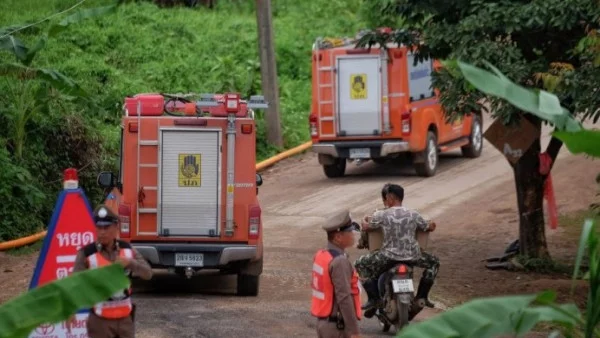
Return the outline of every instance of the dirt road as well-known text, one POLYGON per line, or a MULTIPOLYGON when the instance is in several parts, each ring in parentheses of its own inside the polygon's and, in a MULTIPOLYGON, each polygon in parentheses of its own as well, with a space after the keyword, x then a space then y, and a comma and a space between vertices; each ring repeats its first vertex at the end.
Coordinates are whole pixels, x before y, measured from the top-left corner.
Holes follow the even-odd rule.
MULTIPOLYGON (((518 236, 514 187, 510 166, 498 151, 485 141, 482 157, 473 160, 462 158, 457 151, 442 157, 438 175, 426 179, 416 176, 410 165, 367 163, 357 168, 350 164, 346 177, 334 180, 325 178, 315 156, 310 153, 288 160, 263 173, 264 183, 259 194, 263 211, 265 246, 265 263, 259 297, 243 298, 235 296, 235 277, 198 275, 189 281, 176 276, 157 273, 152 281, 136 284, 135 296, 138 304, 137 335, 144 338, 168 337, 315 337, 314 319, 309 316, 310 295, 309 278, 314 251, 325 244, 325 237, 320 227, 326 217, 340 208, 350 208, 357 219, 380 206, 380 189, 384 183, 391 182, 403 185, 406 192, 405 205, 418 209, 438 222, 438 229, 431 236, 428 250, 441 258, 442 265, 438 281, 432 292, 432 299, 440 309, 426 310, 417 317, 422 320, 445 308, 476 296, 533 290, 537 286, 529 282, 538 276, 486 270, 480 260, 497 253, 518 236)), ((594 194, 593 178, 600 169, 600 164, 580 157, 570 157, 564 148, 554 173, 555 190, 567 193, 556 195, 562 212, 576 208, 575 202, 582 204, 594 194)), ((0 257, 0 289, 21 292, 27 288, 36 255, 19 259, 0 257)), ((364 337, 385 337, 376 321, 372 319, 361 322, 364 337)), ((553 239, 559 231, 549 231, 549 242, 560 252, 561 246, 553 239)), ((349 252, 352 260, 365 252, 354 249, 349 252)), ((7 297, 0 291, 1 301, 7 297)))
MULTIPOLYGON (((360 167, 350 166, 347 177, 333 181, 325 178, 315 156, 308 154, 288 160, 263 174, 264 182, 259 194, 263 210, 265 245, 265 270, 262 277, 260 295, 256 298, 239 298, 234 296, 235 278, 198 276, 190 282, 169 276, 157 276, 154 281, 141 287, 137 296, 139 303, 139 334, 144 337, 314 337, 314 319, 309 316, 310 295, 309 280, 313 252, 326 243, 320 224, 332 212, 341 208, 351 208, 354 217, 360 217, 380 206, 380 188, 386 182, 400 183, 406 189, 405 204, 436 218, 457 208, 464 209, 463 203, 490 189, 500 188, 510 196, 515 196, 511 169, 499 152, 486 142, 483 154, 480 158, 473 160, 462 158, 457 152, 443 156, 438 174, 434 177, 426 179, 416 176, 411 166, 365 164, 360 167)), ((441 217, 437 233, 432 234, 430 241, 432 253, 440 255, 444 266, 450 260, 459 258, 453 252, 453 245, 471 232, 473 227, 489 236, 503 229, 494 228, 495 224, 469 224, 459 227, 446 227, 447 219, 441 217), (453 243, 444 243, 446 237, 452 238, 453 243)), ((494 244, 478 243, 487 255, 500 251, 517 236, 517 225, 508 224, 509 232, 505 229, 502 237, 490 240, 494 244)), ((441 278, 448 277, 462 286, 470 284, 468 271, 446 272, 442 266, 441 278)), ((390 336, 382 334, 376 320, 362 321, 361 327, 365 337, 390 336)), ((433 291, 433 299, 440 308, 454 302, 444 291, 444 283, 440 281, 438 288, 433 291)), ((426 310, 418 316, 421 320, 441 310, 426 310)), ((353 261, 363 252, 354 249, 349 252, 353 261)), ((514 202, 508 209, 508 215, 515 216, 514 202)), ((568 155, 564 149, 560 156, 568 155)))

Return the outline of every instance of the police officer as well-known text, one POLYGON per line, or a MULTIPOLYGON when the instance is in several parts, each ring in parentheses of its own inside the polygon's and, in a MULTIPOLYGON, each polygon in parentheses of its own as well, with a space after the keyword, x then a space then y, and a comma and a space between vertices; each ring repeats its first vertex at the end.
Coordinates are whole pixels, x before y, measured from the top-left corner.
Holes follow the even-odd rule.
POLYGON ((328 244, 327 249, 322 249, 317 252, 314 258, 312 276, 312 297, 311 314, 317 318, 317 333, 319 338, 350 338, 360 337, 358 323, 362 316, 361 311, 360 291, 358 285, 358 276, 344 250, 354 245, 355 240, 353 232, 359 230, 358 224, 352 221, 348 210, 344 210, 331 218, 322 228, 327 232, 328 244))
MULTIPOLYGON (((76 257, 73 272, 102 267, 116 262, 122 265, 130 279, 133 274, 148 281, 152 276, 151 267, 139 252, 131 247, 128 243, 117 239, 119 231, 118 218, 106 205, 101 205, 94 210, 94 220, 96 228, 97 242, 89 244, 79 250, 76 257)), ((131 338, 135 337, 134 319, 135 307, 131 299, 131 287, 116 293, 104 302, 96 304, 90 312, 87 322, 87 333, 90 338, 131 338)), ((73 316, 67 323, 69 329, 74 318, 73 316)))

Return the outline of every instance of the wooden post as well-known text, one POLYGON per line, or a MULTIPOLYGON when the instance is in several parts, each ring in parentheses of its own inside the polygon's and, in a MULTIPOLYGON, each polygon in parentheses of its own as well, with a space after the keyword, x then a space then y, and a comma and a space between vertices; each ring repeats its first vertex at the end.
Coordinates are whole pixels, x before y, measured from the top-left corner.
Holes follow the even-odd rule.
POLYGON ((266 111, 265 117, 267 126, 267 136, 268 142, 279 148, 283 148, 283 141, 281 131, 281 126, 279 112, 279 97, 276 62, 274 48, 274 43, 272 19, 271 0, 256 0, 257 22, 260 60, 261 68, 261 81, 263 94, 269 105, 266 111))

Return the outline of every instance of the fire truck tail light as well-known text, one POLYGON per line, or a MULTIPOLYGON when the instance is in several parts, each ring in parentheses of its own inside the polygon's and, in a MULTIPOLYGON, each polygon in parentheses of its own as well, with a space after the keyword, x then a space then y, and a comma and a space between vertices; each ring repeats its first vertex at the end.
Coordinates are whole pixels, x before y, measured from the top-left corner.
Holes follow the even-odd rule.
POLYGON ((130 224, 131 208, 126 204, 120 204, 119 207, 118 211, 120 223, 120 238, 129 238, 130 236, 130 224))
POLYGON ((241 132, 244 134, 251 134, 252 132, 252 124, 242 124, 241 127, 241 132))
POLYGON ((311 137, 315 137, 318 136, 317 120, 317 116, 312 114, 309 117, 309 121, 311 137))
POLYGON ((261 208, 258 206, 254 205, 249 208, 249 214, 248 235, 249 239, 258 239, 260 231, 261 212, 261 208))
POLYGON ((405 134, 410 134, 411 130, 411 114, 410 110, 405 111, 407 112, 402 113, 401 117, 402 133, 405 134))

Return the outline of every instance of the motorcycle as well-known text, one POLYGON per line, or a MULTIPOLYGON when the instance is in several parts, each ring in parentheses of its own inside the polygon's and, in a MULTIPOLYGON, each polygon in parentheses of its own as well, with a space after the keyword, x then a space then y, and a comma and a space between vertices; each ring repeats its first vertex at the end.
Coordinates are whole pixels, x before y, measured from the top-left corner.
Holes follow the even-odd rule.
MULTIPOLYGON (((378 289, 380 298, 382 301, 378 308, 370 309, 364 312, 364 317, 367 318, 377 317, 382 327, 383 332, 388 332, 393 324, 398 332, 407 325, 417 315, 421 312, 426 305, 425 299, 416 299, 416 289, 413 282, 413 268, 408 262, 394 262, 392 266, 379 276, 378 281, 378 289)), ((368 238, 368 249, 372 251, 378 249, 381 245, 383 234, 378 231, 364 232, 368 238)), ((417 231, 417 235, 421 248, 425 249, 429 233, 427 232, 417 231)))

